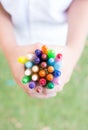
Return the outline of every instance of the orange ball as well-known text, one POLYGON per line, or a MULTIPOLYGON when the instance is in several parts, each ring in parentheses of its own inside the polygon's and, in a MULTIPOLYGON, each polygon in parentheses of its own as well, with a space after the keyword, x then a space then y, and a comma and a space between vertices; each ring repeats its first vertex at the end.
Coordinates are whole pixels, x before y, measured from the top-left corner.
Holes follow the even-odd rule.
POLYGON ((46 73, 44 70, 40 70, 39 73, 40 78, 41 77, 45 77, 46 73))
POLYGON ((54 67, 53 66, 49 66, 48 68, 48 72, 52 73, 54 71, 54 67))
POLYGON ((53 79, 53 75, 52 74, 48 74, 46 77, 46 78, 48 81, 52 81, 53 79))
POLYGON ((43 53, 47 54, 48 52, 48 48, 44 45, 43 44, 42 49, 43 53))

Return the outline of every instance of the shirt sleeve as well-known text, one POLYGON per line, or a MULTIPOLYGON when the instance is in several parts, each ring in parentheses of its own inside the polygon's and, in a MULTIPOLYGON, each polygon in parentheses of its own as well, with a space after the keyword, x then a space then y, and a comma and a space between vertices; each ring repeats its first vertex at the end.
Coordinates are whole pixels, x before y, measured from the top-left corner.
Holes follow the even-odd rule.
POLYGON ((14 7, 12 6, 14 3, 14 1, 8 0, 0 0, 0 2, 5 10, 5 11, 11 15, 12 15, 14 8, 16 7, 12 8, 14 7), (12 2, 13 2, 13 3, 12 3, 12 2))
MULTIPOLYGON (((6 11, 11 15, 15 15, 13 16, 18 15, 19 15, 19 13, 23 12, 25 9, 26 2, 23 0, 0 0, 0 2, 5 10, 6 11)), ((26 0, 26 1, 27 1, 28 0, 26 0)))
POLYGON ((9 13, 11 16, 13 24, 17 26, 22 22, 24 23, 26 19, 26 15, 27 11, 26 9, 27 3, 28 0, 0 0, 0 2, 7 13, 9 13))

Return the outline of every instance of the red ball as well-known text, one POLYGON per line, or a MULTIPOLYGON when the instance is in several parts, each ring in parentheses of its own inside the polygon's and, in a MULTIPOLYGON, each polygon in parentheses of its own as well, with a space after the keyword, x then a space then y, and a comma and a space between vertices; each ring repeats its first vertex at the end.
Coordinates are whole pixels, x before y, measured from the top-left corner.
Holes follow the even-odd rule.
POLYGON ((41 58, 43 59, 41 60, 47 60, 47 55, 46 54, 42 54, 41 58))
POLYGON ((39 84, 43 86, 47 85, 46 84, 46 79, 42 78, 39 80, 39 84))
POLYGON ((63 55, 60 53, 59 52, 56 56, 56 60, 58 61, 62 60, 63 55))
POLYGON ((47 63, 46 62, 42 62, 41 65, 42 68, 46 68, 47 67, 47 63))

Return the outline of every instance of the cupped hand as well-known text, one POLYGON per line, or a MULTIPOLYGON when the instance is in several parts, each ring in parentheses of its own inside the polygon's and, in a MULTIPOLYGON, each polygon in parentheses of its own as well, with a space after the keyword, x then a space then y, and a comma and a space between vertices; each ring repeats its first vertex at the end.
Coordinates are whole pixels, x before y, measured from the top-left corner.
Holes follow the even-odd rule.
POLYGON ((11 53, 12 54, 9 54, 8 58, 7 58, 13 75, 16 82, 19 86, 23 88, 26 93, 30 96, 36 98, 49 98, 55 96, 56 96, 57 92, 61 91, 64 86, 69 80, 73 70, 76 62, 75 61, 73 50, 67 46, 63 47, 58 47, 58 49, 54 46, 55 47, 52 46, 48 48, 53 49, 57 52, 55 53, 62 53, 63 57, 62 59, 62 63, 61 74, 62 72, 60 79, 61 83, 59 85, 55 85, 53 89, 44 88, 43 87, 41 92, 37 92, 36 89, 37 88, 41 86, 38 86, 34 89, 30 89, 26 83, 26 85, 22 83, 22 78, 24 75, 24 65, 19 63, 18 64, 17 58, 18 60, 18 57, 22 56, 26 56, 28 54, 33 54, 36 49, 41 49, 42 44, 40 43, 35 43, 37 44, 33 44, 28 46, 16 46, 11 53))
MULTIPOLYGON (((35 50, 40 48, 41 50, 41 44, 39 43, 35 43, 37 44, 33 44, 28 46, 18 46, 14 47, 14 48, 9 54, 7 58, 9 64, 14 78, 16 82, 20 87, 24 89, 24 90, 29 96, 37 98, 48 98, 56 95, 56 93, 54 92, 48 94, 44 94, 43 91, 43 90, 39 93, 35 90, 37 89, 31 89, 27 86, 29 85, 27 83, 26 85, 22 83, 22 78, 24 75, 24 65, 19 63, 18 64, 17 58, 18 60, 18 57, 22 56, 26 56, 28 54, 33 54, 35 50)), ((37 86, 37 88, 39 87, 41 86, 37 86)))
POLYGON ((65 47, 61 46, 55 46, 51 45, 53 46, 48 46, 48 48, 53 48, 51 49, 55 50, 56 54, 61 53, 63 55, 62 60, 61 75, 59 79, 59 81, 60 81, 58 85, 55 85, 55 88, 52 90, 46 89, 45 87, 44 92, 46 94, 52 93, 50 92, 55 91, 55 93, 62 91, 66 83, 67 84, 70 80, 71 76, 77 62, 77 60, 75 52, 76 51, 72 50, 74 49, 68 46, 63 46, 65 47))

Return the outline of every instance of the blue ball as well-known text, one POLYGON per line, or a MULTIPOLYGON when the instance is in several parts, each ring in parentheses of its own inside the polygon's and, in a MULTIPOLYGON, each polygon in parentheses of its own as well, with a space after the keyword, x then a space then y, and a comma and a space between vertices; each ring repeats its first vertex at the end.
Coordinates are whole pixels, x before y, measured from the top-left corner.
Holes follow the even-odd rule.
POLYGON ((56 79, 58 77, 61 76, 61 71, 57 70, 54 70, 53 75, 56 79))
POLYGON ((40 59, 41 58, 37 57, 35 58, 34 59, 34 64, 39 64, 40 63, 40 59))
POLYGON ((35 53, 37 57, 41 57, 42 55, 42 51, 38 49, 37 50, 36 48, 35 53))
POLYGON ((49 58, 47 63, 49 64, 47 65, 54 66, 55 60, 54 58, 49 58))
POLYGON ((59 70, 62 66, 61 62, 55 62, 54 67, 55 70, 59 70))
POLYGON ((34 65, 33 64, 31 61, 27 61, 29 62, 26 62, 25 67, 29 69, 30 68, 34 65))
POLYGON ((36 83, 32 81, 29 83, 29 88, 33 89, 34 88, 36 87, 36 83))

